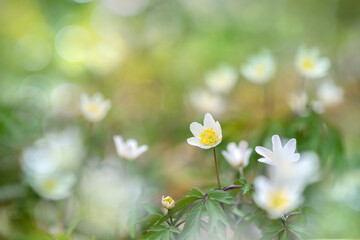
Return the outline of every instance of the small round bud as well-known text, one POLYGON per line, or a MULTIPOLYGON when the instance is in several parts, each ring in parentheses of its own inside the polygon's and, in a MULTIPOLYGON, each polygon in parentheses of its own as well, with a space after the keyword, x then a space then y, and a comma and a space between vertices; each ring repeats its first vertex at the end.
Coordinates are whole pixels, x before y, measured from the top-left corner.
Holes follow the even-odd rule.
POLYGON ((168 209, 168 210, 173 208, 175 205, 175 201, 169 196, 166 197, 162 196, 162 206, 167 209, 168 209))

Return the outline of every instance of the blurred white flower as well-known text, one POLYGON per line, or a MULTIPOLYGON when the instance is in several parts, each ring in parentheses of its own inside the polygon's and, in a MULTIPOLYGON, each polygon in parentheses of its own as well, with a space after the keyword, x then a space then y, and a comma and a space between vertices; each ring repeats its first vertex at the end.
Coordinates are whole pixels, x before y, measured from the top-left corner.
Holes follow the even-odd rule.
POLYGON ((110 100, 106 100, 101 93, 96 93, 96 94, 91 97, 90 97, 86 94, 82 94, 81 97, 80 109, 82 113, 87 120, 92 122, 96 122, 101 120, 104 118, 111 107, 111 103, 110 100))
POLYGON ((319 49, 315 47, 311 48, 308 48, 302 45, 299 49, 295 58, 295 66, 298 72, 303 76, 307 78, 315 79, 316 78, 321 78, 327 75, 328 71, 330 67, 330 61, 329 59, 324 57, 320 57, 320 53, 319 49))
POLYGON ((240 169, 241 175, 242 173, 243 168, 244 168, 248 165, 250 156, 252 152, 252 149, 248 148, 248 144, 247 141, 243 140, 242 142, 241 140, 237 146, 235 142, 228 143, 227 147, 227 151, 222 151, 224 158, 228 161, 231 166, 237 169, 240 169))
POLYGON ((163 207, 169 210, 170 209, 172 209, 175 205, 175 201, 169 196, 166 197, 162 196, 162 198, 161 202, 163 207))
POLYGON ((293 138, 288 141, 283 147, 279 136, 277 135, 273 135, 272 138, 273 151, 261 146, 256 146, 255 151, 259 154, 263 156, 264 157, 257 160, 261 162, 271 165, 277 165, 280 161, 285 160, 290 162, 294 162, 299 160, 300 159, 300 155, 299 153, 295 153, 296 147, 296 139, 293 138))
POLYGON ((138 207, 139 201, 144 201, 141 197, 141 190, 144 186, 140 180, 133 175, 127 175, 123 170, 120 164, 115 161, 103 161, 103 162, 88 166, 84 171, 81 178, 78 190, 79 201, 82 208, 82 217, 76 229, 89 235, 93 235, 98 238, 105 239, 111 239, 125 237, 129 234, 129 219, 140 210, 138 207))
POLYGON ((248 60, 247 64, 241 67, 241 72, 244 77, 251 82, 261 84, 268 82, 274 76, 276 65, 274 59, 269 50, 263 50, 257 55, 253 56, 248 60))
POLYGON ((221 65, 220 67, 213 71, 206 74, 205 79, 205 81, 207 86, 212 92, 217 93, 227 93, 231 91, 235 85, 237 80, 237 74, 236 70, 232 67, 228 65, 221 65))
POLYGON ((48 175, 56 171, 75 171, 80 165, 84 156, 84 149, 78 129, 70 127, 62 131, 48 133, 41 139, 37 141, 31 146, 24 150, 22 156, 22 167, 25 173, 26 174, 31 176, 48 175))
POLYGON ((129 160, 133 160, 140 156, 143 153, 148 150, 148 146, 146 145, 138 146, 138 142, 137 141, 133 139, 129 139, 126 141, 119 135, 117 135, 113 137, 116 149, 118 155, 123 158, 129 160))
POLYGON ((323 105, 331 107, 340 104, 343 100, 344 90, 339 86, 337 86, 334 82, 330 80, 325 80, 327 81, 322 82, 318 88, 317 91, 317 97, 318 99, 323 105))
POLYGON ((308 101, 308 97, 306 92, 304 91, 302 91, 298 93, 293 93, 291 96, 289 105, 293 113, 297 114, 301 116, 305 115, 307 112, 306 106, 308 101))
POLYGON ((187 141, 190 145, 197 146, 204 149, 208 149, 216 146, 221 143, 222 139, 222 132, 221 127, 219 122, 214 120, 214 119, 210 113, 206 113, 204 118, 204 122, 202 126, 200 123, 194 122, 190 124, 190 130, 194 136, 195 137, 188 138, 187 141))
POLYGON ((297 188, 290 184, 285 182, 280 183, 272 181, 262 176, 260 176, 255 179, 254 184, 255 189, 253 197, 257 205, 262 208, 268 213, 270 218, 279 218, 286 214, 295 209, 303 202, 302 191, 301 189, 297 188))
POLYGON ((21 160, 23 171, 28 175, 34 176, 37 175, 46 175, 51 173, 55 171, 61 161, 60 156, 61 156, 60 149, 55 146, 52 142, 45 138, 44 138, 37 141, 31 146, 25 149, 22 154, 22 162, 21 160))
POLYGON ((320 178, 319 172, 320 164, 318 155, 314 152, 305 152, 301 153, 300 160, 294 162, 290 162, 285 159, 281 159, 276 166, 269 169, 269 178, 274 182, 282 183, 285 182, 301 190, 302 190, 309 184, 316 182, 320 178))
POLYGON ((46 176, 33 176, 28 178, 29 183, 36 192, 42 197, 51 200, 60 200, 69 197, 72 193, 72 189, 75 183, 76 178, 74 174, 70 173, 56 173, 58 174, 53 174, 46 176))
POLYGON ((223 113, 225 111, 226 107, 226 101, 219 95, 203 89, 197 89, 190 94, 190 100, 193 106, 198 112, 203 114, 207 112, 211 112, 215 115, 219 115, 223 113))

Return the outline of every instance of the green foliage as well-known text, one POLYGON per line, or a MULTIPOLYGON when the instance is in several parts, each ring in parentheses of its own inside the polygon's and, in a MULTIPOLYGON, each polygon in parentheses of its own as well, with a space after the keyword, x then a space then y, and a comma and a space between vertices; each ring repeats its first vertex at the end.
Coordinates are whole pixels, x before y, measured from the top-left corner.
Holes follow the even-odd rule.
POLYGON ((226 191, 218 190, 213 190, 209 192, 207 196, 209 197, 207 198, 213 199, 226 204, 236 204, 236 202, 232 196, 226 191))

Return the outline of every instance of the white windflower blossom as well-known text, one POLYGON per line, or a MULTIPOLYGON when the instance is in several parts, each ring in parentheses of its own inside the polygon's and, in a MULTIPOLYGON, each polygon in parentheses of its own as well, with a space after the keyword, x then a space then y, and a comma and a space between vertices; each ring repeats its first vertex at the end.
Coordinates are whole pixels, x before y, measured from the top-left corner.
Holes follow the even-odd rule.
POLYGON ((80 109, 83 115, 88 121, 92 122, 96 122, 102 120, 110 109, 111 108, 111 104, 110 100, 106 100, 101 93, 96 93, 96 94, 91 97, 90 97, 86 94, 82 94, 81 97, 80 109))
POLYGON ((313 48, 306 48, 305 46, 301 46, 299 49, 295 58, 295 66, 298 72, 304 77, 313 79, 325 77, 327 74, 331 64, 329 59, 324 57, 320 57, 320 53, 319 49, 315 47, 313 48))
POLYGON ((228 93, 235 86, 237 79, 237 74, 236 70, 232 67, 224 64, 215 70, 206 74, 205 79, 206 84, 207 86, 212 92, 217 93, 228 93))
POLYGON ((294 162, 290 162, 285 159, 280 159, 279 163, 274 167, 270 168, 269 172, 269 176, 272 181, 280 183, 286 182, 291 185, 298 188, 303 190, 307 185, 318 181, 319 177, 320 177, 319 172, 320 164, 318 155, 314 152, 305 152, 301 154, 300 160, 294 162))
POLYGON ((31 146, 28 147, 23 151, 21 164, 25 174, 32 176, 47 175, 54 173, 56 171, 75 171, 80 165, 84 156, 84 150, 78 129, 70 127, 62 131, 48 133, 41 139, 37 141, 31 146))
POLYGON ((240 171, 242 175, 243 168, 244 168, 248 165, 250 156, 252 152, 252 149, 248 148, 248 144, 247 141, 243 140, 244 141, 240 141, 238 145, 234 142, 229 143, 227 146, 227 150, 222 151, 224 158, 228 161, 231 166, 235 168, 240 170, 240 171))
POLYGON ((304 91, 300 91, 302 92, 292 94, 290 99, 290 103, 289 104, 292 111, 292 112, 301 116, 306 114, 307 112, 306 106, 308 101, 308 96, 306 92, 304 91))
POLYGON ((262 208, 268 213, 270 218, 279 218, 300 206, 303 201, 302 193, 302 189, 296 187, 286 182, 279 183, 279 182, 268 179, 263 176, 260 176, 255 179, 254 184, 255 189, 253 197, 257 205, 262 208))
POLYGON ((190 145, 196 146, 205 149, 207 149, 215 147, 222 142, 222 130, 219 122, 214 120, 214 119, 210 113, 206 113, 204 119, 203 125, 199 124, 201 123, 194 122, 190 124, 190 130, 194 136, 195 137, 188 138, 187 141, 190 145))
POLYGON ((134 174, 128 175, 119 163, 113 159, 107 159, 100 163, 95 163, 86 167, 81 175, 77 194, 82 210, 82 219, 76 227, 78 231, 95 237, 101 239, 105 239, 124 238, 128 236, 129 232, 129 221, 134 218, 138 211, 143 211, 138 207, 141 201, 142 204, 147 201, 141 197, 142 189, 146 186, 134 174))
POLYGON ((42 197, 51 200, 59 200, 64 199, 72 195, 72 189, 75 183, 76 179, 75 175, 71 173, 58 173, 45 176, 37 176, 29 177, 28 180, 31 187, 42 197))
POLYGON ((161 202, 163 207, 169 210, 170 209, 172 209, 175 205, 175 201, 169 196, 166 197, 162 196, 162 198, 161 202))
POLYGON ((117 135, 113 137, 116 149, 118 155, 123 158, 129 160, 133 160, 137 158, 143 153, 148 150, 148 146, 146 145, 138 146, 138 142, 137 141, 133 139, 129 139, 126 141, 119 135, 117 135))
POLYGON ((247 64, 241 67, 241 72, 244 77, 251 82, 259 84, 262 84, 268 82, 274 76, 276 65, 274 59, 269 50, 262 50, 259 55, 252 56, 249 60, 247 64))
POLYGON ((296 139, 293 138, 288 141, 283 147, 279 136, 277 135, 273 135, 272 138, 272 143, 273 147, 272 151, 264 147, 258 146, 254 150, 259 154, 263 156, 264 157, 257 160, 261 162, 271 165, 277 165, 282 159, 286 159, 286 161, 293 162, 297 161, 301 158, 299 153, 295 153, 296 147, 296 139))
POLYGON ((25 149, 22 154, 21 164, 24 172, 28 175, 34 176, 39 175, 46 175, 51 173, 55 171, 61 161, 61 154, 60 149, 55 146, 52 142, 44 138, 37 141, 31 146, 25 149))
POLYGON ((210 112, 214 114, 215 115, 219 115, 223 113, 226 109, 226 102, 221 95, 213 93, 204 89, 198 89, 191 92, 190 97, 190 101, 197 112, 204 114, 202 113, 210 112))
POLYGON ((330 80, 325 80, 327 81, 322 82, 318 88, 317 91, 317 97, 320 102, 325 106, 329 106, 329 107, 337 105, 343 101, 344 90, 339 86, 337 86, 334 82, 330 80))

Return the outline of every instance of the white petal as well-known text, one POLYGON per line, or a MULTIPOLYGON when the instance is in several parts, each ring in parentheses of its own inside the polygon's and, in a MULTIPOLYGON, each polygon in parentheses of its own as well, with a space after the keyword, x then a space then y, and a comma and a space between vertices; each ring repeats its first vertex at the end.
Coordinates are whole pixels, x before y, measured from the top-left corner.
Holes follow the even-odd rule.
POLYGON ((136 158, 146 151, 148 150, 148 146, 147 145, 143 145, 139 147, 136 151, 135 156, 136 158))
POLYGON ((295 152, 296 146, 296 140, 297 139, 293 138, 289 140, 285 145, 283 149, 284 149, 285 154, 293 154, 295 152))
POLYGON ((282 145, 279 135, 273 135, 272 138, 273 150, 274 154, 275 152, 279 152, 282 151, 282 145))
POLYGON ((259 161, 258 162, 266 163, 267 164, 271 165, 275 165, 274 162, 266 158, 261 158, 257 160, 259 161))
POLYGON ((272 153, 273 152, 268 149, 264 147, 260 146, 256 146, 255 149, 255 150, 258 154, 264 156, 262 157, 269 158, 271 155, 272 153))
POLYGON ((222 138, 222 130, 219 122, 217 121, 215 124, 215 128, 214 129, 215 133, 217 136, 222 138))
POLYGON ((200 135, 203 130, 204 132, 204 128, 200 123, 194 122, 190 124, 190 130, 195 137, 200 138, 200 135))
POLYGON ((188 144, 195 146, 201 147, 203 145, 199 143, 201 142, 200 141, 199 139, 195 137, 192 137, 187 139, 188 144))
POLYGON ((211 114, 210 113, 206 113, 204 119, 204 127, 205 129, 210 128, 216 129, 215 128, 215 121, 211 114))

